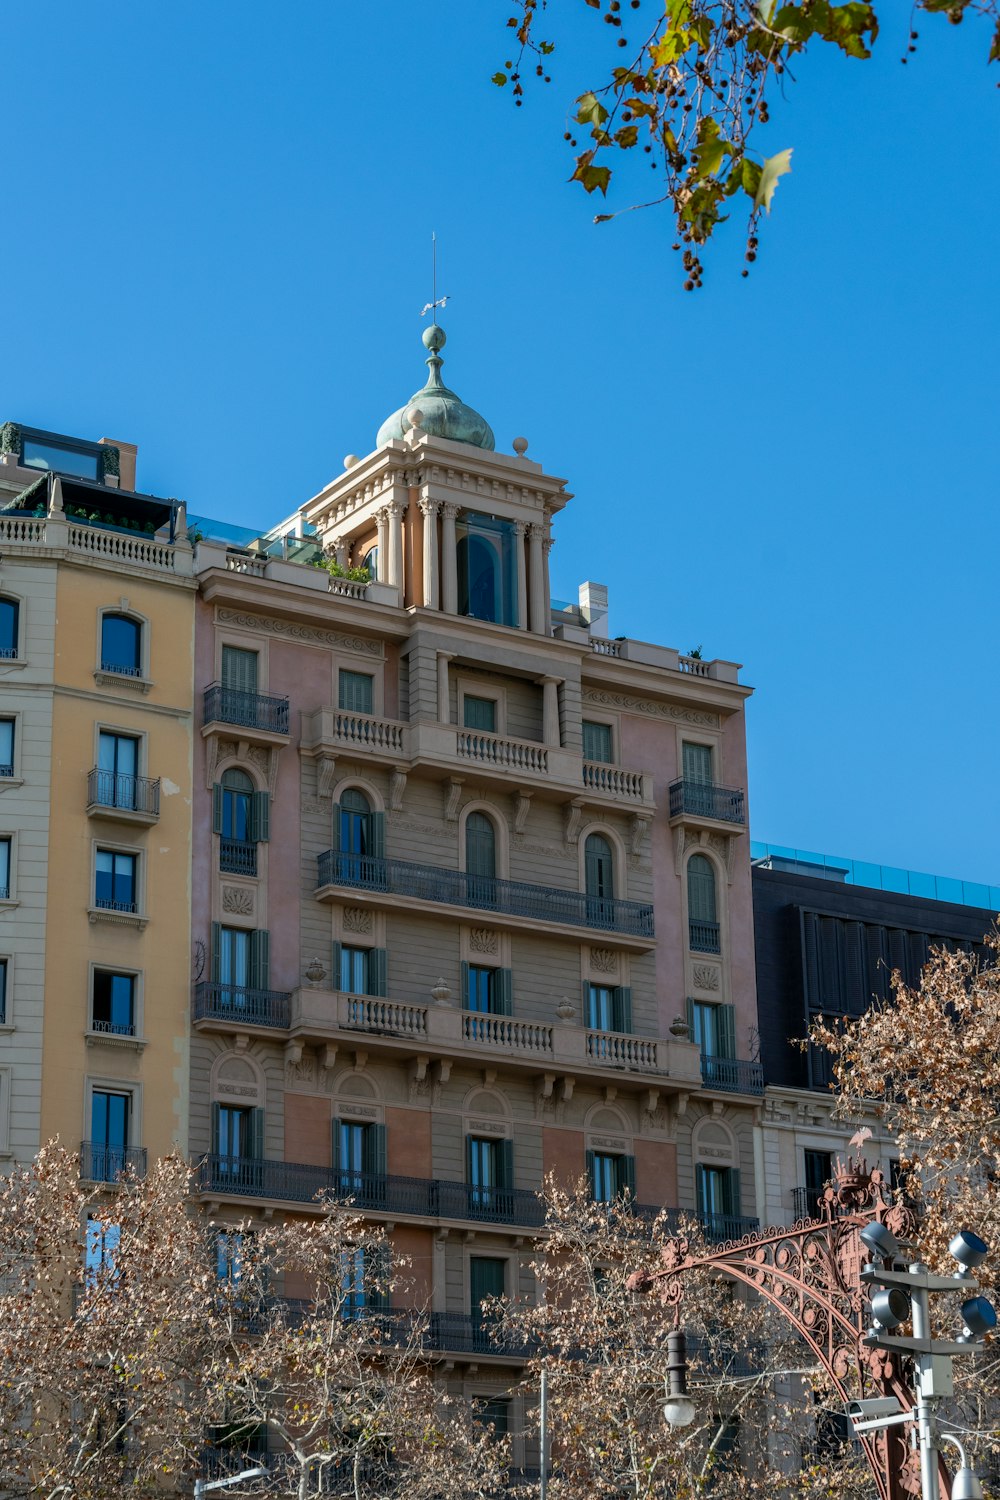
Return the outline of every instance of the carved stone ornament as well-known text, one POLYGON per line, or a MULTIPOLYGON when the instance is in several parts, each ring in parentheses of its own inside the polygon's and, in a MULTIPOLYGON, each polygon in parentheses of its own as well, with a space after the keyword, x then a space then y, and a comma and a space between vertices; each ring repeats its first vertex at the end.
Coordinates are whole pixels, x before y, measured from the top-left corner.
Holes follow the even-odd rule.
POLYGON ((442 1007, 449 1007, 451 1003, 452 991, 443 978, 439 978, 437 983, 430 992, 435 1004, 442 1007))
POLYGON ((497 955, 499 944, 499 935, 495 930, 484 928, 472 928, 469 935, 469 944, 470 950, 476 953, 488 955, 497 955))
POLYGON ((245 887, 230 886, 226 885, 222 889, 222 908, 224 912, 235 915, 252 916, 254 912, 255 900, 253 890, 245 887))
POLYGON ((719 967, 712 964, 694 964, 693 969, 693 979, 695 986, 703 990, 716 991, 720 990, 721 974, 719 967))
POLYGON ((218 608, 216 617, 218 623, 274 635, 302 643, 356 652, 380 658, 383 653, 382 643, 377 640, 347 635, 339 632, 301 624, 292 621, 242 612, 226 608, 218 608))
POLYGON ((408 767, 394 766, 390 774, 390 808, 394 813, 401 810, 408 776, 408 767))
POLYGON ((582 691, 583 703, 598 705, 704 727, 719 727, 720 719, 718 714, 672 704, 639 699, 627 694, 585 686, 582 691))
POLYGON ((374 915, 371 911, 364 908, 354 908, 348 907, 343 910, 342 926, 344 932, 355 934, 371 934, 373 930, 374 915))
POLYGON ((563 996, 556 1008, 556 1013, 560 1020, 564 1024, 569 1024, 574 1021, 576 1014, 575 1008, 567 996, 563 996))
POLYGON ((304 971, 304 975, 309 985, 314 988, 319 986, 327 975, 327 971, 323 963, 318 957, 314 957, 308 966, 304 971))
POLYGON ((678 1039, 687 1039, 689 1035, 689 1027, 686 1019, 681 1016, 677 1016, 669 1026, 669 1030, 671 1035, 678 1039))
POLYGON ((614 950, 602 947, 595 948, 590 948, 590 966, 593 971, 600 973, 617 974, 618 970, 618 955, 614 950))

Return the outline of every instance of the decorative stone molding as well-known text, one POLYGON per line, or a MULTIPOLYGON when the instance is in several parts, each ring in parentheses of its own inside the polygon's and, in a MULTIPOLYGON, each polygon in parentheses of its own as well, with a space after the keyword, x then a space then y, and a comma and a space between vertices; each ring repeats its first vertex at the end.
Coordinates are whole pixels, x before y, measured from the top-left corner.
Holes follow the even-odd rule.
POLYGON ((618 955, 613 949, 602 947, 590 947, 590 967, 594 972, 609 974, 618 974, 618 955))
POLYGON ((709 728, 719 728, 721 722, 719 714, 679 705, 637 698, 628 694, 585 686, 581 689, 583 702, 688 724, 709 728))
POLYGON ((632 816, 630 824, 630 852, 633 857, 639 857, 642 845, 647 829, 651 822, 651 816, 637 813, 632 816))
POLYGON ((304 972, 304 976, 310 988, 317 988, 326 976, 328 971, 320 958, 314 957, 304 972))
POLYGON ((255 907, 255 893, 251 888, 239 886, 225 885, 222 888, 222 908, 225 913, 244 916, 253 916, 255 907))
POLYGON ((450 777, 449 782, 449 789, 444 814, 445 822, 457 822, 464 778, 460 777, 450 777))
POLYGON ((342 922, 343 931, 355 934, 371 934, 373 930, 374 916, 373 912, 365 908, 351 907, 345 907, 343 911, 342 922))
POLYGON ((692 972, 694 985, 701 989, 714 992, 720 990, 721 980, 721 971, 718 965, 702 963, 694 963, 692 972))
POLYGON ((390 773, 390 787, 389 806, 393 812, 401 811, 408 775, 408 767, 394 766, 390 773))
POLYGON ((531 804, 532 792, 519 789, 515 795, 514 833, 519 835, 523 833, 531 804))
POLYGON ((276 618, 220 607, 215 614, 217 623, 273 635, 301 643, 354 652, 380 658, 383 654, 382 641, 365 638, 276 618))
POLYGON ((565 805, 565 826, 564 833, 565 841, 569 846, 576 843, 584 805, 584 798, 574 798, 565 805))
POLYGON ((278 747, 253 745, 247 740, 211 734, 206 739, 206 789, 210 790, 217 778, 219 765, 231 758, 254 766, 265 781, 272 800, 275 796, 278 764, 278 747))
POLYGON ((494 955, 498 953, 499 945, 499 935, 496 930, 485 928, 471 928, 469 935, 469 949, 474 952, 489 955, 494 955))
POLYGON ((335 784, 337 761, 335 756, 324 753, 317 758, 317 790, 320 798, 327 798, 331 796, 335 784))

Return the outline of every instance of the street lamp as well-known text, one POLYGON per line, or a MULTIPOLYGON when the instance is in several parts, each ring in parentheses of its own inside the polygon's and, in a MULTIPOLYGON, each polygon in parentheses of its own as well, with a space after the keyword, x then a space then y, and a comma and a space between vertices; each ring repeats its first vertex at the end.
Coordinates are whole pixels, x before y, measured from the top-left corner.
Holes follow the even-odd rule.
POLYGON ((665 1421, 672 1427, 688 1426, 693 1420, 697 1409, 687 1393, 687 1370, 685 1336, 681 1329, 675 1328, 667 1334, 667 1389, 663 1413, 665 1421))
POLYGON ((969 1296, 960 1306, 964 1332, 954 1340, 932 1338, 929 1295, 933 1292, 977 1292, 979 1288, 971 1273, 988 1255, 988 1245, 970 1230, 961 1230, 952 1240, 948 1249, 961 1269, 952 1277, 931 1274, 922 1262, 913 1262, 904 1270, 895 1268, 901 1246, 884 1226, 874 1221, 859 1231, 863 1244, 884 1263, 865 1265, 860 1274, 861 1281, 875 1288, 870 1297, 874 1328, 862 1341, 867 1347, 902 1351, 914 1355, 916 1399, 914 1409, 904 1412, 895 1397, 851 1403, 847 1409, 856 1433, 913 1421, 916 1425, 920 1455, 922 1500, 940 1500, 938 1460, 940 1442, 949 1441, 958 1447, 963 1460, 952 1488, 952 1500, 982 1500, 981 1485, 966 1461, 965 1450, 956 1438, 939 1432, 937 1413, 938 1401, 953 1394, 953 1358, 971 1352, 976 1342, 997 1325, 997 1312, 984 1296, 969 1296), (908 1320, 913 1325, 910 1337, 893 1331, 908 1320))

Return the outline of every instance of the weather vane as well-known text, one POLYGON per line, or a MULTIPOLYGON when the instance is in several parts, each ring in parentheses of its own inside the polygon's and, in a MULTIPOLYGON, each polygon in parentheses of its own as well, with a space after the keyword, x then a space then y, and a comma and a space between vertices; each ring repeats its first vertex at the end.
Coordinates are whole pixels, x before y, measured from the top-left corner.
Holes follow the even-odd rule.
POLYGON ((421 318, 439 307, 444 308, 449 298, 447 294, 438 299, 436 291, 436 235, 432 230, 432 300, 424 305, 420 313, 421 318))

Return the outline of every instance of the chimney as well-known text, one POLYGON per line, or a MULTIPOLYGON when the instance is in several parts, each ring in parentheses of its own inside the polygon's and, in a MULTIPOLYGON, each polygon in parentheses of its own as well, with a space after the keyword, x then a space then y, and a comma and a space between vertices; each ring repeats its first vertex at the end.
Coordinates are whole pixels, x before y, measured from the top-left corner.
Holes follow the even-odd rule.
POLYGON ((592 636, 606 639, 608 635, 608 590, 606 585, 587 580, 579 586, 579 603, 581 618, 592 636))

